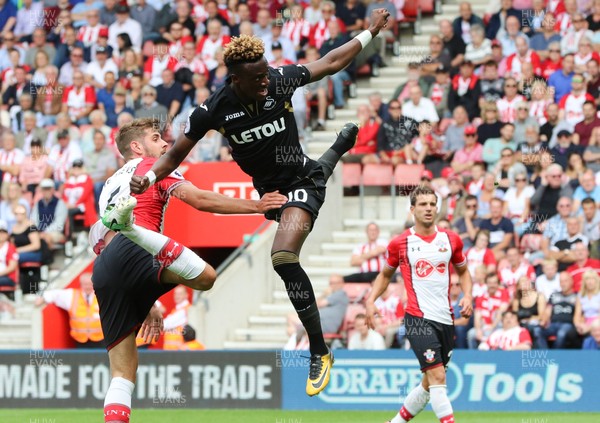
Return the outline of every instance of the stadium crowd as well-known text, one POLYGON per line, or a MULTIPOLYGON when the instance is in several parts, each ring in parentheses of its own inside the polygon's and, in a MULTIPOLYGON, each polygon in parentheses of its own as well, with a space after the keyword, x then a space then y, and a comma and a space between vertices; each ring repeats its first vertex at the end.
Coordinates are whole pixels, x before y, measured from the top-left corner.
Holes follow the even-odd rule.
MULTIPOLYGON (((475 284, 476 311, 473 320, 456 319, 458 346, 487 348, 599 346, 600 326, 597 320, 600 307, 600 186, 600 0, 581 2, 574 0, 492 0, 485 16, 475 16, 468 1, 460 4, 460 16, 439 22, 439 35, 432 35, 420 61, 408 64, 408 80, 397 87, 389 100, 374 92, 356 111, 361 127, 355 148, 344 158, 345 162, 426 165, 420 181, 437 189, 442 227, 454 228, 463 240, 475 284)), ((5 0, 0 8, 0 138, 1 206, 0 245, 6 232, 12 239, 15 249, 0 247, 0 286, 15 284, 15 259, 22 270, 51 260, 51 250, 72 241, 75 226, 87 227, 97 218, 95 206, 104 181, 123 163, 113 141, 118 127, 139 116, 160 118, 166 140, 173 142, 182 131, 191 111, 228 80, 222 51, 232 36, 251 33, 264 39, 267 59, 272 66, 316 60, 367 26, 372 8, 386 7, 394 20, 401 20, 404 1, 293 1, 285 0, 131 1, 5 0)), ((366 48, 346 70, 295 92, 293 103, 302 143, 310 142, 305 129, 325 130, 328 105, 346 107, 346 87, 365 69, 374 76, 383 65, 389 33, 366 48), (313 125, 309 120, 312 103, 318 111, 313 125)), ((402 280, 382 300, 383 320, 378 331, 387 347, 402 345, 402 280)), ((348 282, 368 282, 380 270, 383 241, 369 234, 369 243, 354 252, 350 263, 361 270, 342 279, 348 282)), ((191 162, 232 160, 223 137, 214 130, 199 142, 187 160, 191 162)), ((329 308, 344 301, 339 276, 332 276, 331 290, 319 305, 329 308)), ((362 345, 377 337, 365 330, 364 317, 355 310, 357 336, 349 345, 362 345)), ((344 325, 358 297, 345 300, 344 313, 332 312, 333 328, 344 325)), ((453 283, 449 295, 457 304, 460 291, 453 283)), ((34 290, 27 278, 21 278, 24 293, 34 290)))

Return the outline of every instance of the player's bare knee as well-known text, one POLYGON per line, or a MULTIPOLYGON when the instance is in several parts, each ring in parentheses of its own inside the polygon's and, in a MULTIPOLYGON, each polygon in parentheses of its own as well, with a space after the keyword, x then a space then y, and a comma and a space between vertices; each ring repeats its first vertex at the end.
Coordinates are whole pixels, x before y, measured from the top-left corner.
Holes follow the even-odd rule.
POLYGON ((197 285, 196 289, 204 291, 209 290, 213 287, 217 277, 215 269, 211 266, 207 265, 203 271, 196 279, 197 285))
POLYGON ((446 375, 445 370, 443 366, 440 366, 427 371, 427 381, 429 386, 440 385, 446 385, 446 375))

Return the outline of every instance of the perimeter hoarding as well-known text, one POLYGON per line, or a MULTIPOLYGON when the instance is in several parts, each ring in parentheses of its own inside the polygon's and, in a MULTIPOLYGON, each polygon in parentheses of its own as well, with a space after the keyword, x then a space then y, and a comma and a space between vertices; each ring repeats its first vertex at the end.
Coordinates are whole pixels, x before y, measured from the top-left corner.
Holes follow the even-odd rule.
MULTIPOLYGON (((133 399, 134 408, 281 408, 281 369, 275 365, 274 352, 214 352, 210 351, 188 352, 140 352, 140 362, 133 399)), ((58 350, 32 350, 0 354, 0 402, 4 408, 102 408, 105 394, 111 380, 106 351, 84 352, 58 350)))
MULTIPOLYGON (((468 411, 559 411, 600 412, 597 383, 600 379, 600 353, 593 351, 562 351, 540 350, 517 352, 491 351, 487 352, 455 350, 448 368, 448 393, 455 410, 468 411)), ((283 382, 283 408, 298 410, 312 409, 319 410, 397 410, 406 395, 421 379, 418 361, 411 351, 356 351, 338 350, 329 385, 320 395, 310 398, 305 395, 303 381, 306 376, 306 368, 299 366, 298 351, 282 352, 283 382)))

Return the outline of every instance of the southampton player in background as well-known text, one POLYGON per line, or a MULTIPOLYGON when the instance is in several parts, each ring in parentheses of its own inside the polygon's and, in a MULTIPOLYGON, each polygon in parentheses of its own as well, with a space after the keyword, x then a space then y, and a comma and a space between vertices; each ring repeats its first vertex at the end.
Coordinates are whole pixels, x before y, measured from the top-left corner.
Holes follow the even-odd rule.
POLYGON ((100 220, 90 229, 90 244, 99 256, 94 263, 92 280, 99 305, 101 324, 109 357, 112 379, 105 398, 104 410, 105 422, 129 422, 132 397, 138 360, 135 337, 141 325, 140 333, 146 343, 156 340, 162 328, 162 314, 153 305, 160 296, 181 284, 200 290, 210 290, 216 278, 215 270, 189 249, 161 234, 166 207, 170 196, 176 197, 199 210, 217 213, 261 213, 278 208, 288 200, 278 193, 270 193, 258 201, 233 199, 223 195, 198 189, 175 171, 141 195, 134 198, 130 196, 129 183, 132 174, 144 174, 167 149, 167 144, 158 132, 159 122, 151 119, 139 119, 123 126, 117 135, 116 144, 127 163, 105 183, 100 199, 100 208, 106 227, 100 220), (118 235, 111 229, 120 230, 118 235))
POLYGON ((421 383, 408 394, 400 411, 390 422, 399 423, 407 422, 424 409, 431 399, 433 411, 441 423, 454 423, 453 409, 447 395, 446 382, 446 366, 450 360, 454 345, 454 336, 453 313, 449 298, 450 280, 450 264, 452 263, 458 275, 464 295, 459 304, 462 317, 470 317, 472 313, 472 283, 463 252, 463 244, 458 234, 448 230, 439 230, 434 223, 437 215, 437 198, 435 192, 427 187, 419 187, 410 195, 411 211, 414 217, 415 225, 391 241, 388 247, 388 256, 387 265, 377 277, 367 303, 368 325, 374 328, 375 316, 378 312, 374 304, 376 299, 385 291, 398 266, 406 287, 408 300, 405 317, 406 335, 424 373, 421 383))
POLYGON ((358 129, 355 124, 346 124, 330 149, 317 162, 302 154, 290 99, 297 88, 343 70, 386 24, 389 13, 386 9, 377 9, 372 12, 370 28, 318 60, 304 65, 289 65, 274 69, 269 67, 264 56, 264 45, 260 38, 248 36, 234 37, 225 49, 224 59, 229 71, 228 83, 214 93, 190 115, 184 133, 169 152, 159 160, 145 176, 132 176, 131 187, 133 193, 140 193, 171 173, 185 158, 197 142, 211 129, 217 130, 228 139, 233 158, 245 173, 251 176, 255 187, 261 196, 276 190, 290 199, 281 209, 266 214, 266 218, 278 221, 279 225, 272 248, 272 265, 284 282, 290 299, 309 337, 311 357, 309 375, 306 386, 306 393, 312 396, 322 391, 329 381, 333 357, 324 341, 319 314, 311 282, 299 263, 300 250, 313 225, 324 199, 326 183, 339 159, 354 145, 358 129))

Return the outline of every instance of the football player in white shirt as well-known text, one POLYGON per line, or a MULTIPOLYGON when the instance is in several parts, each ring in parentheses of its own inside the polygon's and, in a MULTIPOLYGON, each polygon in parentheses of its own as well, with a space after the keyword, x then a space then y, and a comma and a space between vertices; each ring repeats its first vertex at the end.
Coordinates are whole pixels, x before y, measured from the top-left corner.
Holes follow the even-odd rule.
POLYGON ((452 263, 458 275, 464 295, 459 304, 462 317, 469 317, 472 313, 472 282, 463 252, 463 244, 458 234, 448 230, 439 229, 435 224, 437 213, 437 198, 434 191, 428 187, 418 187, 411 195, 411 210, 416 224, 389 243, 387 265, 374 282, 372 291, 367 301, 366 308, 369 327, 374 328, 377 311, 375 300, 384 292, 398 266, 405 282, 408 300, 405 317, 405 324, 407 337, 424 373, 422 383, 410 392, 398 414, 389 423, 406 423, 423 410, 430 400, 434 412, 441 423, 454 423, 452 406, 447 395, 445 369, 450 359, 454 345, 454 336, 453 313, 449 298, 450 282, 450 264, 452 263))

